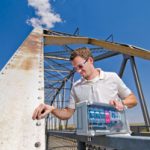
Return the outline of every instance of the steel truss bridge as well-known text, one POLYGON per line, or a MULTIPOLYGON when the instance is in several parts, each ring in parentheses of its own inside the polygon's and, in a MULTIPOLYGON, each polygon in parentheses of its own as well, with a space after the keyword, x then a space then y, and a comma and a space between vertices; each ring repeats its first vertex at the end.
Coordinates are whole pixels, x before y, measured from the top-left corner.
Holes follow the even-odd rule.
POLYGON ((141 108, 147 131, 149 131, 150 124, 150 120, 145 100, 140 81, 136 64, 134 57, 141 57, 139 58, 150 60, 150 51, 134 46, 125 44, 117 43, 110 41, 110 38, 103 40, 79 36, 78 28, 73 34, 62 33, 49 30, 34 29, 29 35, 0 72, 0 110, 1 114, 0 121, 0 150, 31 150, 38 149, 43 150, 48 149, 47 143, 49 135, 57 135, 76 139, 78 142, 78 149, 84 150, 87 144, 111 147, 119 150, 134 150, 132 149, 141 150, 139 149, 149 150, 150 144, 150 137, 140 136, 133 136, 129 137, 119 136, 97 136, 92 138, 84 136, 77 136, 75 131, 66 132, 66 129, 74 129, 74 126, 69 126, 69 121, 60 121, 50 114, 45 120, 35 121, 31 119, 33 111, 39 104, 44 102, 57 107, 61 108, 65 107, 69 100, 69 93, 75 78, 75 74, 69 61, 70 54, 75 48, 83 46, 88 46, 91 50, 94 56, 95 62, 118 55, 123 55, 120 70, 118 74, 122 78, 127 62, 130 61, 139 98, 141 108), (61 131, 54 131, 54 129, 61 129, 61 131))

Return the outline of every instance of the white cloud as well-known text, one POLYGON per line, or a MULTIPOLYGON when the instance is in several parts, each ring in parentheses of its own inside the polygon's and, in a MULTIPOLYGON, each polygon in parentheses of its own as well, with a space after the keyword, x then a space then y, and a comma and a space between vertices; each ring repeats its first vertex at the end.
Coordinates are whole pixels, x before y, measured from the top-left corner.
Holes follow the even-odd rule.
POLYGON ((50 28, 54 27, 54 24, 58 22, 62 22, 62 18, 61 20, 60 15, 53 12, 51 5, 49 1, 50 0, 28 0, 28 5, 31 6, 35 9, 35 14, 37 15, 36 19, 35 17, 27 20, 27 24, 34 26, 32 27, 41 28, 43 27, 50 28))

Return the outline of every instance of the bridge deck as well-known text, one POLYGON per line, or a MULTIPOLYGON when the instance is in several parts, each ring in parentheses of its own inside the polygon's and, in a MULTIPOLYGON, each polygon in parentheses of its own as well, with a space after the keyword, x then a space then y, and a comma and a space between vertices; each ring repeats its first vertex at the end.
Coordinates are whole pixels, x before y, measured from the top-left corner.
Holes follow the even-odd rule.
POLYGON ((69 139, 66 139, 65 137, 65 139, 61 137, 55 136, 49 136, 49 142, 48 140, 49 145, 48 146, 48 150, 77 150, 77 145, 76 141, 72 139, 73 140, 69 139))

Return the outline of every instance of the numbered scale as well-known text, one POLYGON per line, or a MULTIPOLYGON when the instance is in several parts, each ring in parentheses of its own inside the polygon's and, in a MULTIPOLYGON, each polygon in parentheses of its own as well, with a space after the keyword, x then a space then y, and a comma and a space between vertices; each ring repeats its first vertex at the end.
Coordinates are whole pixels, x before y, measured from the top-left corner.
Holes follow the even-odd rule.
POLYGON ((76 104, 77 114, 77 134, 79 135, 83 135, 92 136, 97 135, 116 134, 125 134, 130 133, 130 132, 126 119, 125 115, 125 111, 118 111, 113 107, 107 104, 101 103, 90 102, 84 101, 86 102, 81 102, 76 104))

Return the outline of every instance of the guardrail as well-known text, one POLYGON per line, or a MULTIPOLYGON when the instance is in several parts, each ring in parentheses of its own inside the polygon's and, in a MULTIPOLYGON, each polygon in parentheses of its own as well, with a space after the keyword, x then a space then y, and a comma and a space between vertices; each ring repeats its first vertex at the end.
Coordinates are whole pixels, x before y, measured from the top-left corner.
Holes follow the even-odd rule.
POLYGON ((132 130, 132 135, 137 135, 142 136, 140 135, 145 136, 150 136, 150 131, 149 133, 150 129, 150 126, 140 125, 136 126, 130 126, 131 132, 132 130))
POLYGON ((77 136, 76 132, 58 131, 50 131, 49 129, 48 133, 49 137, 51 135, 55 135, 68 138, 76 139, 78 143, 78 150, 84 150, 86 149, 86 145, 95 145, 105 147, 113 148, 117 150, 149 150, 150 148, 150 137, 140 136, 134 136, 116 135, 98 136, 91 137, 78 135, 77 136))

